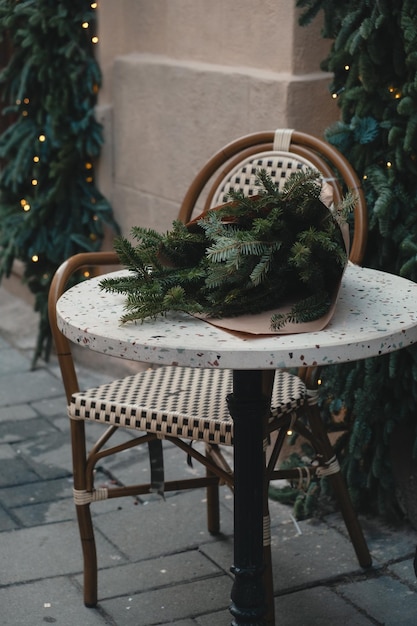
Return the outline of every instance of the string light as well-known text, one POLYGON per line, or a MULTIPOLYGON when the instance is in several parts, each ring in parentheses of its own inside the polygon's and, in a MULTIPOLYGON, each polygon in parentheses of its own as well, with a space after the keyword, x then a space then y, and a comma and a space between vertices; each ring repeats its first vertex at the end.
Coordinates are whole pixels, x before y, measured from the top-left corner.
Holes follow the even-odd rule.
POLYGON ((38 180, 36 179, 32 179, 31 183, 33 187, 34 186, 37 186, 38 182, 38 180))
POLYGON ((400 99, 402 96, 402 95, 399 89, 395 88, 394 86, 390 86, 388 89, 389 93, 396 99, 400 99))
POLYGON ((33 157, 33 161, 36 163, 39 163, 40 159, 38 155, 36 155, 33 157))
POLYGON ((331 96, 333 99, 337 99, 338 97, 345 89, 346 88, 342 87, 336 91, 334 91, 331 95, 331 96))
POLYGON ((39 259, 38 255, 34 254, 31 258, 32 262, 36 263, 37 261, 38 263, 39 259))
POLYGON ((96 36, 93 36, 91 40, 93 44, 97 44, 99 40, 100 39, 96 36))
POLYGON ((87 21, 82 23, 82 28, 87 29, 89 28, 89 24, 87 21))
POLYGON ((90 272, 87 270, 86 269, 83 273, 83 275, 85 278, 89 278, 90 276, 90 272))
POLYGON ((347 63, 344 67, 345 70, 348 71, 350 70, 350 67, 347 63))
POLYGON ((22 199, 20 202, 22 208, 25 212, 29 211, 31 207, 29 203, 25 200, 27 199, 22 199))
POLYGON ((92 9, 96 9, 98 7, 98 3, 96 2, 92 2, 94 3, 90 3, 92 4, 90 5, 92 9))
POLYGON ((40 134, 42 135, 39 135, 38 140, 41 142, 45 142, 46 140, 46 136, 44 134, 40 134))
POLYGON ((389 168, 393 167, 392 166, 392 162, 388 161, 386 163, 386 167, 389 168))
POLYGON ((93 166, 91 162, 87 162, 85 165, 85 167, 87 170, 91 170, 93 166))

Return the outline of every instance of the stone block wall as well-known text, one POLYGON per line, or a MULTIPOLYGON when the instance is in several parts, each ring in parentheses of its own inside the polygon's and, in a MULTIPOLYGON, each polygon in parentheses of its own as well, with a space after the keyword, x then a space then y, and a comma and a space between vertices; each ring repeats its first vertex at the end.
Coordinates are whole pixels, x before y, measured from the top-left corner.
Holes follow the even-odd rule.
POLYGON ((320 71, 320 62, 326 55, 328 44, 321 39, 318 24, 305 28, 298 27, 298 14, 291 0, 119 0, 101 0, 99 11, 99 59, 104 78, 98 115, 105 128, 105 145, 100 162, 99 185, 112 203, 118 220, 125 235, 135 223, 163 230, 170 227, 185 191, 196 173, 213 152, 229 141, 246 133, 279 127, 292 127, 319 135, 338 115, 337 107, 328 92, 329 76, 320 71))

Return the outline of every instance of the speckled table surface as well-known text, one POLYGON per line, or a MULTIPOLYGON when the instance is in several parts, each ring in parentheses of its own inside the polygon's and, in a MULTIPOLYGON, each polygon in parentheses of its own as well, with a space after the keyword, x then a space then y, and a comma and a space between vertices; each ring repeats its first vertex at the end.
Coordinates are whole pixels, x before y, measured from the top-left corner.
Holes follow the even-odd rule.
POLYGON ((327 327, 321 331, 284 335, 242 336, 226 331, 186 314, 174 313, 141 322, 121 324, 119 320, 123 312, 124 296, 103 292, 99 286, 101 277, 88 280, 72 288, 60 298, 57 308, 60 328, 71 341, 96 351, 127 359, 158 364, 175 364, 194 367, 211 367, 249 369, 274 369, 280 367, 294 367, 350 361, 390 352, 417 342, 417 284, 394 275, 349 264, 344 275, 334 315, 327 327))

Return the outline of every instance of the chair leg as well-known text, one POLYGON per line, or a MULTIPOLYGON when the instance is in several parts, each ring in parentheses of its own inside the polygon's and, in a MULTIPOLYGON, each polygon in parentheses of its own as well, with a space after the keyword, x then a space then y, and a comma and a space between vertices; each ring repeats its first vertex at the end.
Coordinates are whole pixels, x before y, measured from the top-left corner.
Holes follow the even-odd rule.
POLYGON ((85 505, 77 505, 76 508, 83 555, 84 569, 84 603, 86 607, 93 608, 97 605, 97 562, 96 547, 90 509, 90 504, 85 505))
POLYGON ((317 471, 318 475, 327 475, 330 480, 342 514, 346 527, 353 545, 360 565, 365 568, 371 566, 372 561, 366 541, 351 502, 345 481, 341 472, 335 456, 334 451, 327 434, 315 399, 309 403, 307 411, 308 420, 312 435, 313 440, 321 457, 321 466, 317 471))
MULTIPOLYGON (((206 489, 207 505, 207 525, 209 533, 214 534, 218 534, 220 531, 220 519, 219 496, 219 487, 218 483, 214 485, 208 485, 206 489)), ((211 477, 215 475, 207 468, 206 473, 207 477, 211 477)))
MULTIPOLYGON (((91 516, 90 503, 80 503, 75 500, 77 517, 83 555, 84 571, 84 602, 85 606, 92 608, 96 606, 98 597, 97 588, 97 557, 93 526, 91 516)), ((88 479, 85 428, 84 422, 80 420, 70 420, 74 484, 74 498, 76 492, 81 492, 90 491, 94 488, 94 484, 86 484, 89 482, 94 483, 93 473, 89 473, 90 481, 88 479)))

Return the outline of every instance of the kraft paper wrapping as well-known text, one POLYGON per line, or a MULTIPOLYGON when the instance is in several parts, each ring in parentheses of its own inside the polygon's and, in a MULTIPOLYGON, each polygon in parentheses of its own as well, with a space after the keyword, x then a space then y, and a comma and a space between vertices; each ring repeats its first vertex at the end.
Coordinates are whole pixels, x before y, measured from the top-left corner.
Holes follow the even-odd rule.
MULTIPOLYGON (((296 301, 293 300, 276 309, 270 310, 255 314, 243 315, 227 318, 211 318, 202 314, 197 314, 194 316, 202 319, 211 324, 230 332, 235 333, 244 338, 262 335, 277 335, 319 331, 326 327, 334 313, 344 272, 347 266, 345 266, 340 280, 336 286, 333 294, 330 307, 327 313, 316 320, 306 323, 298 323, 288 322, 278 330, 271 330, 271 316, 275 313, 288 313, 296 301)), ((323 180, 320 197, 321 201, 332 211, 333 203, 333 192, 331 186, 323 180)), ((349 229, 347 224, 343 224, 341 227, 347 253, 349 253, 349 229)), ((207 214, 207 210, 202 214, 193 220, 190 224, 195 225, 207 214)))

